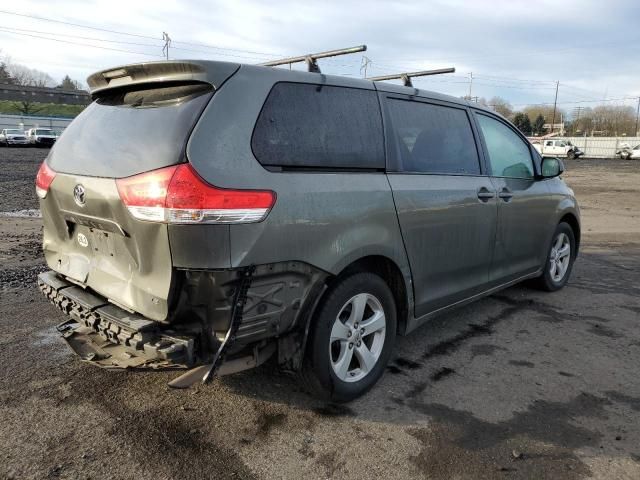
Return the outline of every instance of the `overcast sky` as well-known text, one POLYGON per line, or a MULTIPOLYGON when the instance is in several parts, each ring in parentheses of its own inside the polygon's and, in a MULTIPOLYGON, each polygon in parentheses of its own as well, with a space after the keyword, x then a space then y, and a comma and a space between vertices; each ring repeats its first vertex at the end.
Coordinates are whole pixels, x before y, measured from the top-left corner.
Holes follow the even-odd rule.
MULTIPOLYGON (((533 1, 470 0, 430 1, 326 1, 322 2, 277 0, 266 2, 234 0, 137 1, 57 0, 48 2, 21 0, 1 3, 0 10, 31 15, 139 36, 125 35, 0 13, 0 49, 16 61, 47 72, 57 79, 66 74, 83 81, 92 71, 121 64, 158 59, 162 52, 162 31, 168 32, 172 39, 171 58, 202 58, 252 63, 285 56, 364 44, 368 45, 369 75, 454 66, 458 71, 454 74, 416 81, 415 86, 459 96, 468 94, 470 71, 473 75, 472 96, 502 96, 518 108, 524 104, 554 102, 555 80, 560 80, 559 104, 569 112, 576 106, 593 106, 595 100, 609 99, 608 104, 634 104, 634 100, 615 100, 620 98, 640 95, 640 51, 640 0, 614 1, 537 0, 533 1), (94 48, 78 44, 89 44, 103 48, 94 48)), ((356 54, 320 62, 324 72, 361 77, 362 54, 356 54)))

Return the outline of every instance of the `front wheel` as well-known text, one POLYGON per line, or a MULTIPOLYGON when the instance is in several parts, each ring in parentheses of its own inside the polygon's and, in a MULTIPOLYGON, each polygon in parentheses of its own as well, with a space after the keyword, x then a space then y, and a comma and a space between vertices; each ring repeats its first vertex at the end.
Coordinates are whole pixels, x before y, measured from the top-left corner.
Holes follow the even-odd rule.
POLYGON ((391 355, 395 341, 396 329, 396 308, 393 296, 384 280, 375 274, 367 273, 358 273, 341 280, 331 288, 322 301, 317 312, 312 321, 309 343, 301 375, 305 386, 319 397, 338 402, 346 402, 354 399, 368 391, 382 375, 391 355))
POLYGON ((536 279, 537 284, 541 289, 552 292, 560 289, 565 286, 570 276, 576 253, 575 235, 572 229, 567 223, 561 222, 557 227, 554 233, 552 242, 547 254, 547 259, 543 274, 536 279))

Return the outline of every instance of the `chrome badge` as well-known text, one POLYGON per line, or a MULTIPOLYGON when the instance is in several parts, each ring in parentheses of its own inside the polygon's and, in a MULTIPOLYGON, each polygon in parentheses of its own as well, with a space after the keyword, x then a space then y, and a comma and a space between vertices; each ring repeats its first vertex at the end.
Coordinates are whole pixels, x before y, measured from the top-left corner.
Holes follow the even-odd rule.
POLYGON ((78 233, 77 238, 78 244, 83 247, 88 247, 88 241, 87 237, 83 234, 82 233, 78 233))
POLYGON ((81 184, 77 184, 74 188, 73 190, 73 194, 74 200, 76 204, 82 207, 85 205, 86 201, 86 194, 85 189, 81 184))

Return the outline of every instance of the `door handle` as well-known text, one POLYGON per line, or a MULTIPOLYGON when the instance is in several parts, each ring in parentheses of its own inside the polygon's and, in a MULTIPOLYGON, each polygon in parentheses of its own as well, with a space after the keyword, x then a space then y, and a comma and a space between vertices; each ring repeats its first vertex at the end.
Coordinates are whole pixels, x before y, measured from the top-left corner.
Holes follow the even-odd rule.
POLYGON ((498 194, 499 198, 503 199, 506 203, 507 202, 513 197, 513 193, 507 188, 505 186, 498 194))
POLYGON ((477 196, 481 201, 485 202, 485 203, 489 201, 490 199, 495 197, 495 192, 493 192, 489 190, 485 187, 481 187, 477 192, 477 196))

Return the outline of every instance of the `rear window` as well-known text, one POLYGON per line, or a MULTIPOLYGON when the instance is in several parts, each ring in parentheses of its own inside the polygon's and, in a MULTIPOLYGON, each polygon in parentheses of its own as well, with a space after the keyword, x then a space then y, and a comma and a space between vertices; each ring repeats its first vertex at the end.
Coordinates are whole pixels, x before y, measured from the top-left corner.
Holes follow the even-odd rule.
POLYGON ((120 178, 182 162, 185 143, 192 128, 212 94, 212 87, 207 84, 157 86, 148 88, 110 92, 99 97, 80 114, 65 130, 56 143, 49 160, 50 166, 58 172, 90 176, 120 178))
POLYGON ((376 92, 367 90, 307 84, 278 83, 272 89, 258 118, 252 140, 252 149, 259 162, 266 166, 309 168, 383 169, 385 164, 381 115, 376 92))
POLYGON ((456 108, 408 100, 390 99, 387 103, 399 149, 399 161, 398 170, 404 172, 443 174, 479 174, 480 170, 478 154, 469 118, 465 110, 456 108))

